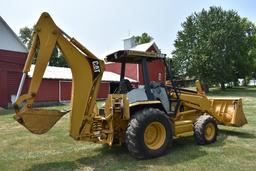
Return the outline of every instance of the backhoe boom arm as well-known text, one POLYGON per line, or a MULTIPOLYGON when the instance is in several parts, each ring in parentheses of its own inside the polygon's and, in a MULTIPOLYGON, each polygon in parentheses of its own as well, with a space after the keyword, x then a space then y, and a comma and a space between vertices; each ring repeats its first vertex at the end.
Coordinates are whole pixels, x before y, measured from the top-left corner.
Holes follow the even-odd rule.
POLYGON ((71 123, 70 134, 74 139, 81 139, 81 134, 91 136, 91 129, 93 120, 99 117, 95 111, 96 99, 100 83, 104 70, 104 62, 97 57, 73 38, 70 37, 60 29, 56 25, 48 13, 43 13, 35 26, 35 30, 33 36, 32 45, 27 58, 23 71, 23 77, 17 94, 17 98, 14 105, 16 113, 15 119, 33 133, 41 134, 47 132, 67 111, 63 112, 54 110, 37 109, 33 109, 33 104, 38 92, 39 87, 42 81, 43 75, 47 66, 54 48, 57 46, 63 54, 66 61, 71 69, 73 78, 72 83, 71 112, 70 110, 71 123), (36 61, 34 70, 29 89, 27 94, 22 95, 19 97, 25 78, 31 66, 33 59, 36 61), (20 109, 21 104, 25 105, 20 109))

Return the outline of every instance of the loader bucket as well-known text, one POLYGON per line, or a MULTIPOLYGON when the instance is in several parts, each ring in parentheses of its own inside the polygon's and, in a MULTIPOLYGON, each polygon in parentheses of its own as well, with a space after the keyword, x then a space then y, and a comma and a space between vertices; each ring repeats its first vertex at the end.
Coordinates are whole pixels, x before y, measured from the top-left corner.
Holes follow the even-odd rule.
POLYGON ((226 99, 218 98, 214 98, 209 100, 212 102, 213 112, 214 110, 214 115, 220 125, 221 124, 228 126, 240 127, 247 123, 247 121, 245 115, 243 111, 242 99, 238 98, 239 99, 226 99))
POLYGON ((67 113, 70 111, 49 110, 43 109, 29 109, 28 111, 22 112, 19 113, 14 116, 14 119, 26 128, 31 132, 35 134, 43 134, 49 131, 56 123, 59 119, 67 113))

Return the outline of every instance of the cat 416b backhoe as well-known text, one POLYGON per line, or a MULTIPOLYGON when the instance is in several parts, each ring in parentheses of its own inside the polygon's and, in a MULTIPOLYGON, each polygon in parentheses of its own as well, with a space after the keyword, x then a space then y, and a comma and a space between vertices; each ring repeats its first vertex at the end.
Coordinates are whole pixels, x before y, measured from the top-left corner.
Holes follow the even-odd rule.
POLYGON ((197 91, 193 91, 175 87, 171 73, 166 66, 166 84, 161 83, 151 82, 148 75, 147 63, 156 60, 163 60, 165 63, 165 55, 154 53, 125 50, 121 50, 111 54, 106 57, 106 61, 121 63, 120 86, 114 94, 109 94, 106 100, 103 108, 98 109, 96 102, 96 98, 101 80, 104 70, 104 62, 99 59, 77 41, 69 36, 56 26, 48 13, 43 13, 35 26, 32 43, 23 71, 23 75, 14 105, 16 114, 15 119, 30 131, 36 134, 42 134, 47 132, 66 113, 70 113, 70 136, 76 140, 81 140, 104 144, 111 146, 118 146, 125 144, 133 157, 140 159, 155 157, 162 155, 169 151, 173 138, 185 137, 194 135, 195 141, 199 144, 209 144, 216 141, 217 131, 217 124, 239 127, 247 123, 242 107, 242 100, 238 98, 230 99, 208 98, 202 90, 200 83, 196 82, 197 91), (33 108, 33 104, 35 99, 46 68, 53 50, 56 45, 63 54, 71 70, 73 78, 72 83, 71 110, 63 111, 33 108), (127 63, 133 63, 142 65, 144 83, 144 87, 133 88, 128 80, 124 79, 125 73, 125 67, 127 63), (36 61, 33 76, 27 93, 20 96, 25 78, 30 69, 33 59, 36 61))

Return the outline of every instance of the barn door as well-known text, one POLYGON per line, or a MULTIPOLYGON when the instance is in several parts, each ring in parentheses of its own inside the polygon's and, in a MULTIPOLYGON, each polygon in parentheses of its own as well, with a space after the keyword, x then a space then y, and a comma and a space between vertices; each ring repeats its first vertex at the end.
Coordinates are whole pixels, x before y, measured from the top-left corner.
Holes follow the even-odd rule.
POLYGON ((59 102, 70 102, 71 98, 71 91, 72 85, 72 81, 64 81, 60 80, 59 83, 59 102))

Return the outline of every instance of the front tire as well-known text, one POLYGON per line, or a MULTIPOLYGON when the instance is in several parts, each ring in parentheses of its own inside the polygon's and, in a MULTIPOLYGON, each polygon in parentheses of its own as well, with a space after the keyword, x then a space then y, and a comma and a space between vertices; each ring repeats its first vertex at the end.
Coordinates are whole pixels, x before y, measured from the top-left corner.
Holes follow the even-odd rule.
POLYGON ((218 129, 215 119, 212 116, 208 115, 203 115, 199 117, 199 118, 195 124, 194 129, 194 134, 195 140, 198 145, 203 145, 210 144, 216 142, 217 139, 218 129))
POLYGON ((164 112, 158 109, 152 108, 147 108, 136 112, 133 116, 128 125, 126 132, 126 145, 131 155, 136 158, 141 159, 156 157, 160 156, 168 152, 172 143, 172 130, 171 123, 169 119, 164 112))

